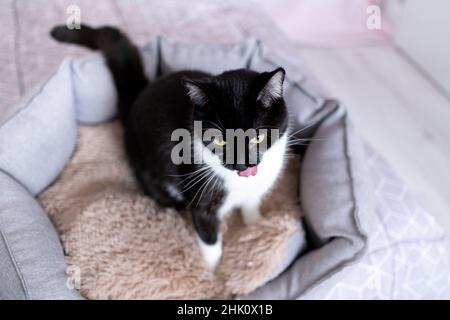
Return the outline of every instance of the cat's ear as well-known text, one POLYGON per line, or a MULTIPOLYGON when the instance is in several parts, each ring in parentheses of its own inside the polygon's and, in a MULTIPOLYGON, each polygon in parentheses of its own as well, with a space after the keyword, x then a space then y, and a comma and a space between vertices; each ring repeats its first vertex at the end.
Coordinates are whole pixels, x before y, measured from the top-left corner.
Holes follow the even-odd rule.
POLYGON ((201 82, 185 78, 184 80, 184 84, 187 90, 187 93, 189 97, 194 104, 198 106, 202 106, 206 104, 207 98, 201 82))
POLYGON ((271 106, 273 102, 277 100, 282 98, 283 94, 283 84, 285 77, 285 70, 280 67, 271 72, 261 74, 261 76, 264 76, 266 82, 259 93, 257 99, 261 104, 267 108, 271 106))

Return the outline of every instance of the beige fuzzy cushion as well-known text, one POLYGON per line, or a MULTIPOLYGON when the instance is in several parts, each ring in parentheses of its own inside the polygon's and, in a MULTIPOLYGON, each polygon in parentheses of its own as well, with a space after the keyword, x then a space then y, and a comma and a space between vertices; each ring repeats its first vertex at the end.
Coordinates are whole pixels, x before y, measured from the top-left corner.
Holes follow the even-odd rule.
POLYGON ((122 129, 117 121, 96 126, 81 126, 79 132, 79 143, 71 161, 56 182, 39 196, 40 200, 51 217, 61 237, 69 265, 76 275, 75 284, 79 281, 81 294, 90 299, 188 299, 230 297, 235 294, 246 294, 263 284, 279 268, 286 246, 294 233, 301 231, 297 195, 298 185, 298 161, 290 162, 284 175, 265 202, 262 209, 264 218, 253 226, 245 227, 239 214, 230 215, 223 224, 224 240, 224 252, 220 264, 214 274, 205 267, 195 240, 195 233, 188 214, 180 214, 173 210, 160 208, 150 199, 141 194, 125 158, 122 142, 122 129))

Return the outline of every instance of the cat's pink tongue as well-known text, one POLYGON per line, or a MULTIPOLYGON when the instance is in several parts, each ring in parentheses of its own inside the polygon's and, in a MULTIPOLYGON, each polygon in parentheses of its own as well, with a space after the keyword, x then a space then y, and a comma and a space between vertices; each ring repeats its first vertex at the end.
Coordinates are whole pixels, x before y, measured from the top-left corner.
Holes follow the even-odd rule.
POLYGON ((238 171, 238 175, 242 177, 244 177, 255 176, 257 173, 257 166, 253 166, 248 168, 247 169, 242 171, 238 171))

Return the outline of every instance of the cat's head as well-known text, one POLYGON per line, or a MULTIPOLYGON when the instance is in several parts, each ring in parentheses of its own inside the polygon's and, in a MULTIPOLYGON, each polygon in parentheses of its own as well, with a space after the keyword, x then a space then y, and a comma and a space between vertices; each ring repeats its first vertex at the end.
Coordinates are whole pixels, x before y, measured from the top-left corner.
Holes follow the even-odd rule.
POLYGON ((257 166, 262 160, 264 155, 286 132, 288 124, 288 114, 283 96, 283 84, 286 73, 282 67, 269 72, 260 73, 243 69, 228 71, 216 76, 199 79, 186 79, 186 87, 190 98, 194 106, 194 121, 200 122, 202 126, 202 144, 220 158, 220 164, 226 168, 246 177, 257 174, 257 166))

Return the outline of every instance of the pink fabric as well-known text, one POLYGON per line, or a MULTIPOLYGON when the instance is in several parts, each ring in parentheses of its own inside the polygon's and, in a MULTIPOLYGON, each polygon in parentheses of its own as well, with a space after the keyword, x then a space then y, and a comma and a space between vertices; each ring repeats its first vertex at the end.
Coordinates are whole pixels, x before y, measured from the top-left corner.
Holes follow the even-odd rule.
POLYGON ((388 42, 389 38, 389 25, 382 12, 381 15, 381 30, 369 30, 366 25, 367 18, 370 16, 366 11, 369 5, 376 5, 380 4, 381 0, 275 0, 261 0, 267 12, 291 40, 299 43, 317 45, 330 45, 380 43, 388 42))
POLYGON ((262 17, 262 10, 255 10, 251 3, 238 0, 219 1, 201 0, 192 1, 178 0, 141 0, 137 1, 107 0, 96 1, 88 0, 0 0, 0 20, 2 24, 0 30, 0 119, 7 109, 18 101, 20 97, 32 88, 45 80, 53 74, 65 56, 76 56, 87 54, 87 50, 73 46, 58 44, 49 37, 49 31, 55 24, 64 24, 68 16, 66 12, 68 6, 74 4, 81 8, 81 22, 96 26, 105 24, 116 25, 129 34, 134 41, 141 45, 158 35, 169 37, 184 41, 236 42, 248 36, 253 36, 261 39, 268 45, 283 41, 279 31, 267 17, 262 17))

